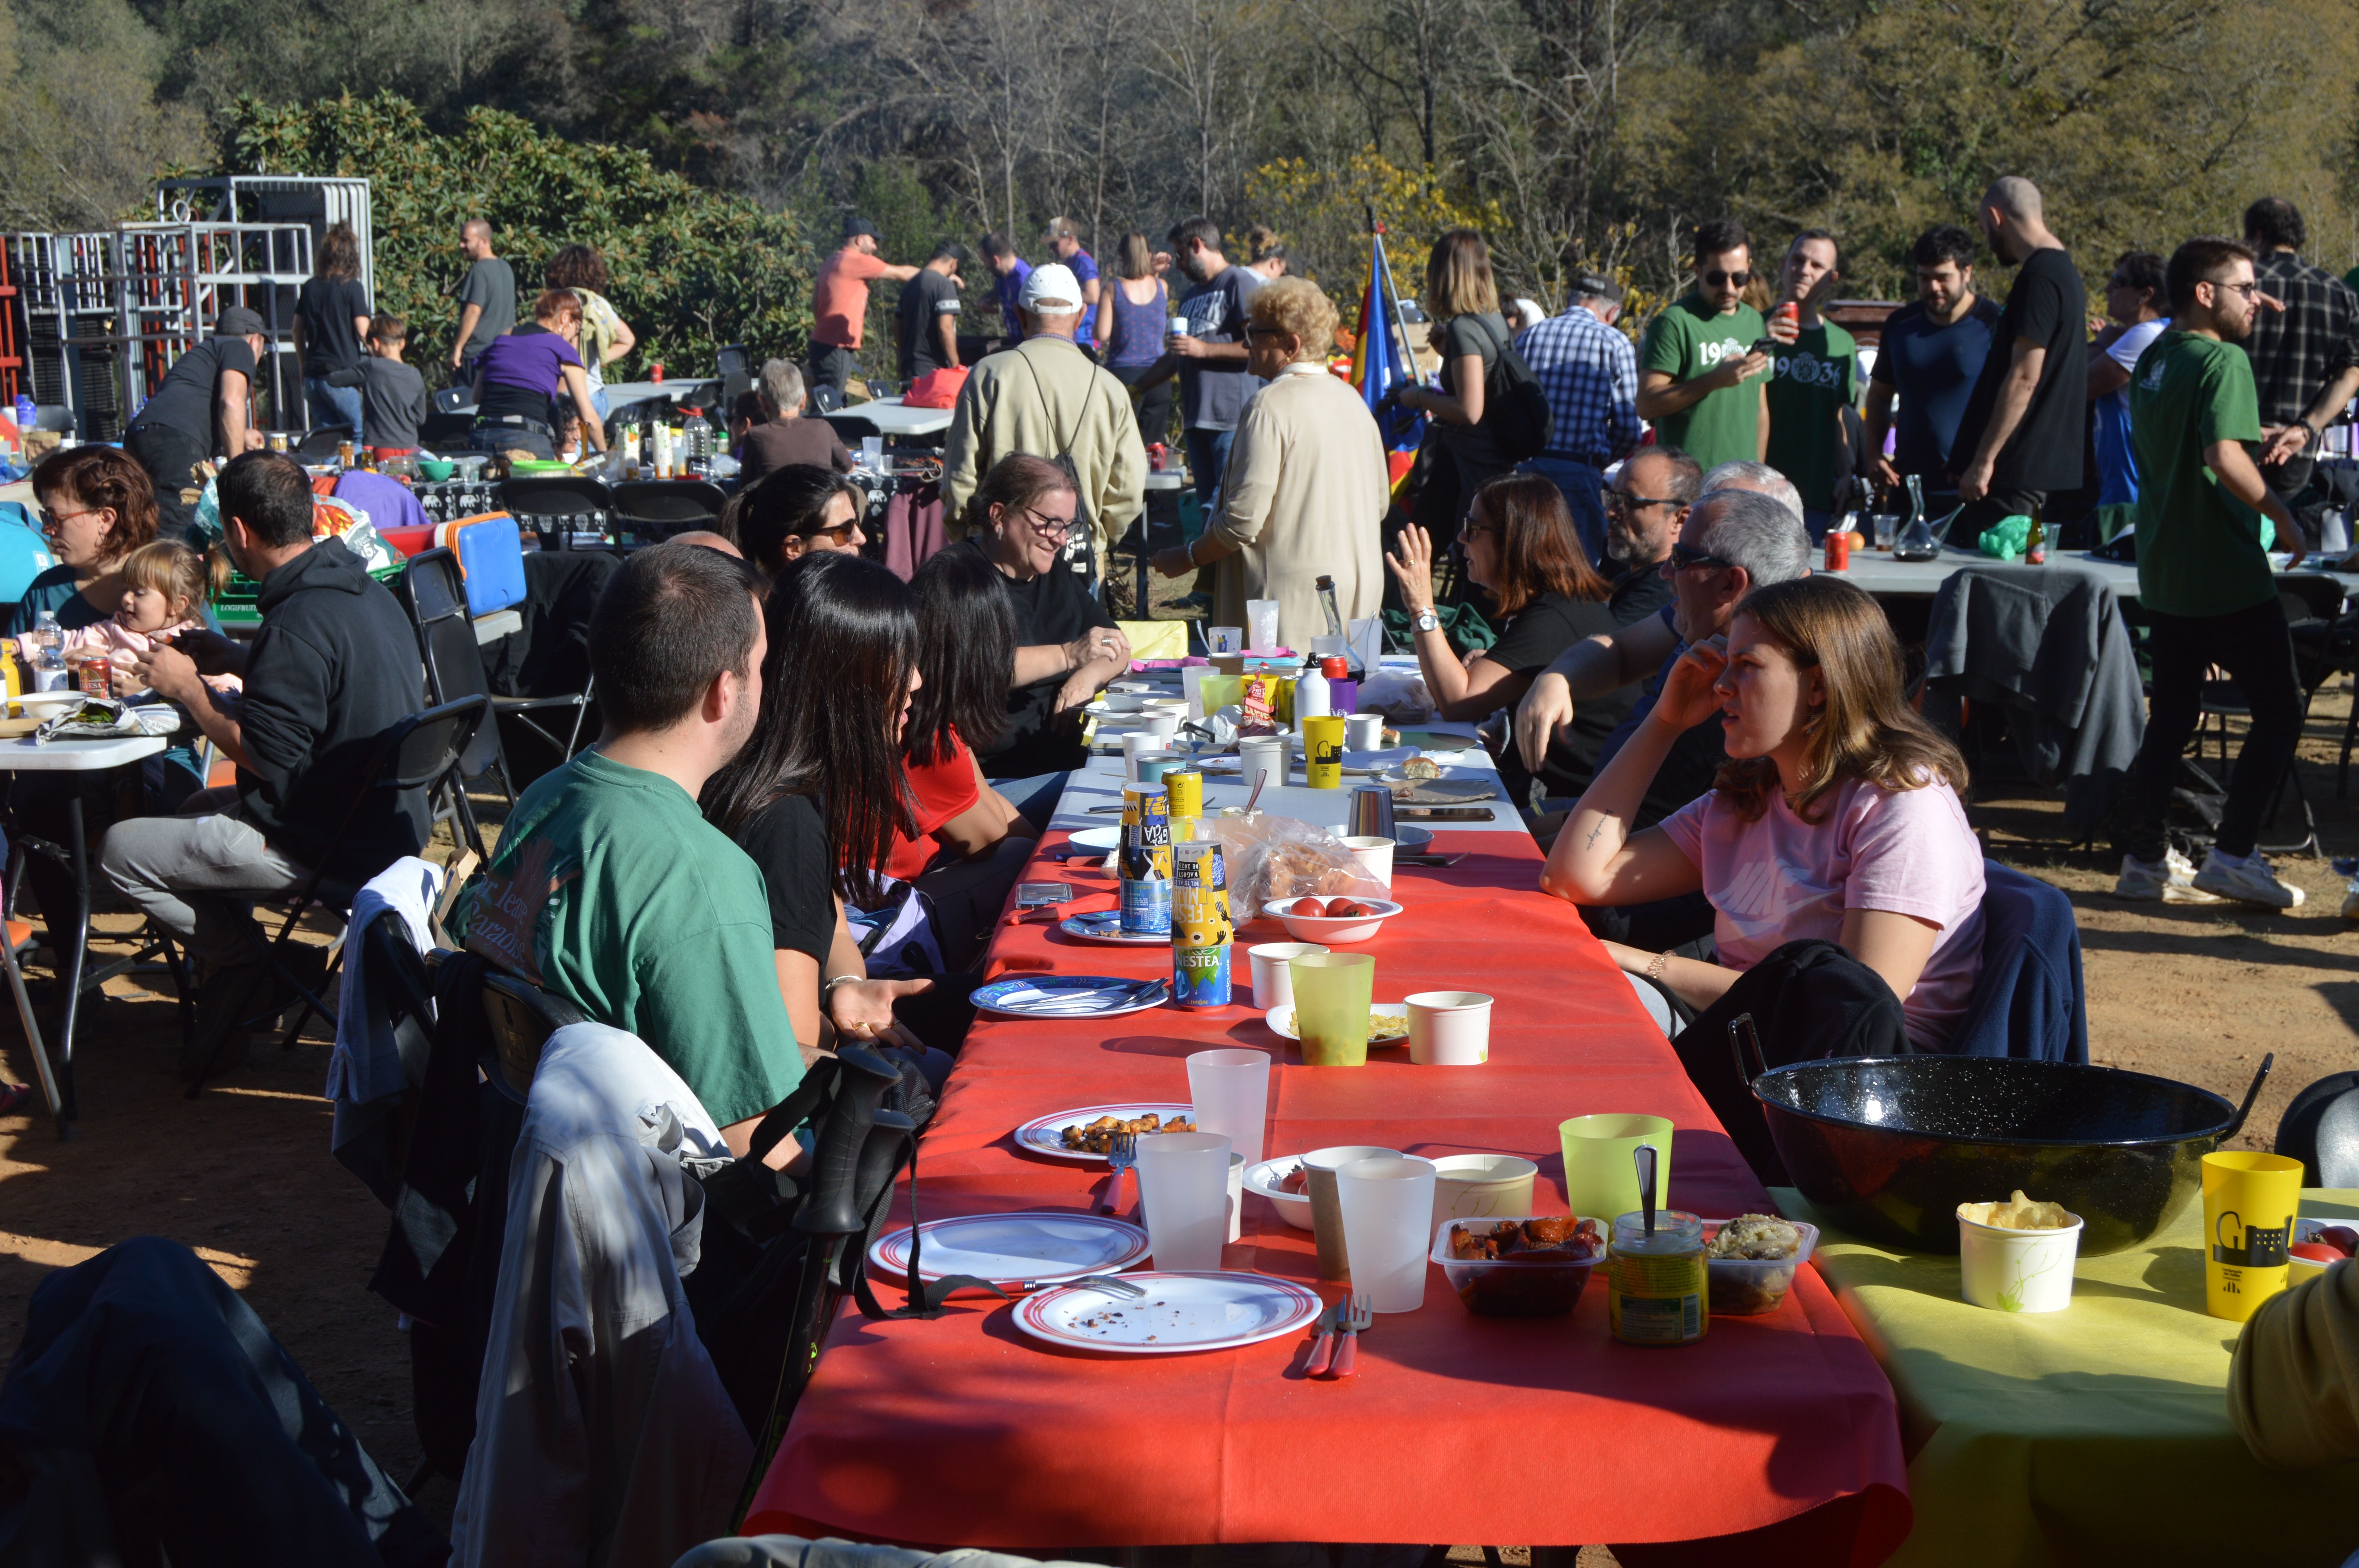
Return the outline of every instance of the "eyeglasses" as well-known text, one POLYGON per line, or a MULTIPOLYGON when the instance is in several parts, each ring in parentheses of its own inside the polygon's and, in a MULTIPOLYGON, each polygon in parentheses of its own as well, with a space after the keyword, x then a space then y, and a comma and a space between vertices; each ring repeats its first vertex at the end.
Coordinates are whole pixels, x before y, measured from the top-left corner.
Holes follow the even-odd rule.
POLYGON ((1701 280, 1711 287, 1733 286, 1741 288, 1750 284, 1753 275, 1750 270, 1725 271, 1714 269, 1698 274, 1701 280))
POLYGON ((1027 504, 1023 509, 1036 530, 1049 538, 1062 539, 1072 528, 1072 519, 1045 516, 1027 504))
POLYGON ((105 508, 86 508, 79 511, 59 514, 41 508, 39 514, 42 527, 46 530, 54 528, 72 519, 97 514, 105 508))
POLYGON ((1247 330, 1248 338, 1266 338, 1280 339, 1292 335, 1285 329, 1272 326, 1249 326, 1247 330))
POLYGON ((1670 560, 1675 570, 1682 570, 1701 567, 1721 569, 1729 568, 1733 564, 1724 559, 1675 542, 1670 546, 1670 560))
POLYGON ((2249 300, 2259 293, 2258 280, 2248 280, 2244 282, 2223 281, 2214 283, 2214 287, 2244 294, 2249 300))
POLYGON ((1608 487, 1603 491, 1603 505, 1609 513, 1622 514, 1652 506, 1669 506, 1682 504, 1675 498, 1653 498, 1623 492, 1608 487))

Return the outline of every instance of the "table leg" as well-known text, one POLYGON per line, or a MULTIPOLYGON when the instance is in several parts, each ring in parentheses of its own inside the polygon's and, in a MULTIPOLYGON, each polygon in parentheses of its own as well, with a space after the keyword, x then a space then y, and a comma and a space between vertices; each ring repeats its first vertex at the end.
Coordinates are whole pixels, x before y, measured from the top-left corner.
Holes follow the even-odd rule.
POLYGON ((62 967, 63 1012, 58 1044, 58 1077, 62 1107, 60 1115, 60 1136, 67 1135, 70 1123, 79 1118, 72 1067, 72 1054, 91 928, 92 900, 82 801, 78 790, 68 800, 68 850, 75 881, 76 905, 71 938, 59 957, 62 967))

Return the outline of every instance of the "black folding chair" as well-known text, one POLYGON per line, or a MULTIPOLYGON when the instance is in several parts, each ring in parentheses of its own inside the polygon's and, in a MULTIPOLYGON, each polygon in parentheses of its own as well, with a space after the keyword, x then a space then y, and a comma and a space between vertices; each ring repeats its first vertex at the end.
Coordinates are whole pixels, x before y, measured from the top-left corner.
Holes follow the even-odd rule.
POLYGON ((882 438, 884 432, 873 420, 854 411, 827 411, 823 416, 838 436, 846 445, 852 446, 867 438, 882 438))
MULTIPOLYGON (((362 882, 329 881, 326 868, 334 862, 363 805, 381 791, 458 789, 452 775, 489 708, 483 696, 472 696, 437 706, 401 720, 381 739, 364 784, 357 790, 310 877, 287 905, 284 922, 273 939, 249 925, 248 936, 275 984, 291 988, 305 1005, 281 1044, 289 1048, 314 1011, 332 1022, 337 1012, 321 996, 342 960, 339 946, 317 991, 290 966, 287 955, 304 912, 316 903, 347 915, 362 882)), ((192 1079, 186 1098, 197 1098, 228 1041, 277 1013, 278 1006, 266 1004, 261 1011, 241 1019, 225 1031, 192 1079)), ((458 813, 467 846, 482 859, 489 859, 470 814, 458 813)))
POLYGON ((579 531, 606 533, 609 516, 615 505, 615 492, 600 480, 571 474, 511 478, 501 482, 500 503, 522 526, 533 529, 542 549, 571 549, 577 524, 587 524, 579 531))
POLYGON ((354 440, 349 427, 337 427, 321 429, 313 429, 302 437, 295 448, 294 454, 298 460, 316 464, 337 457, 343 443, 354 440))
POLYGON ((717 366, 720 383, 718 405, 725 416, 738 396, 754 386, 756 368, 745 344, 723 345, 717 351, 717 366))
POLYGON ((613 487, 614 541, 618 547, 626 547, 635 535, 644 543, 658 542, 684 531, 711 528, 717 521, 727 495, 716 483, 694 480, 625 481, 613 487))
MULTIPOLYGON (((437 547, 410 557, 398 581, 398 596, 417 629, 431 700, 442 704, 477 696, 489 702, 494 718, 516 717, 569 760, 579 746, 583 717, 595 694, 588 684, 582 692, 538 697, 497 696, 489 687, 457 558, 448 547, 437 547), (529 715, 570 709, 572 717, 563 740, 533 721, 529 715)), ((468 782, 493 773, 512 808, 516 795, 496 722, 481 727, 459 761, 460 777, 468 782)), ((457 810, 466 814, 468 834, 476 832, 463 791, 457 792, 457 810)))
POLYGON ((433 390, 429 395, 429 410, 419 431, 421 445, 430 450, 465 449, 474 423, 472 389, 462 385, 433 390))

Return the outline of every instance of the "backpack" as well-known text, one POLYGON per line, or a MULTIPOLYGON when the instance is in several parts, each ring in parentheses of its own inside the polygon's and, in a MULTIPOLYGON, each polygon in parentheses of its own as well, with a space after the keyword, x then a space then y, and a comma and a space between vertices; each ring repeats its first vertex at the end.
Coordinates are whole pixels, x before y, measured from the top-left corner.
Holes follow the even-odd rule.
POLYGON ((1071 455, 1072 440, 1078 438, 1079 427, 1077 420, 1071 438, 1061 433, 1056 413, 1049 406, 1035 367, 1017 351, 1008 351, 1019 354, 1034 382, 1036 395, 1049 421, 1052 438, 1060 449, 1047 460, 1056 464, 1071 481, 1075 500, 1075 513, 1072 525, 1059 557, 1061 566, 1082 578, 1086 589, 1096 591, 1095 555, 1091 544, 1095 527, 1087 488, 1082 484, 1071 455))
POLYGON ((1498 351, 1497 359, 1486 382, 1486 409, 1481 424, 1510 466, 1546 451, 1552 431, 1552 414, 1544 389, 1511 341, 1492 330, 1490 322, 1475 317, 1498 351))

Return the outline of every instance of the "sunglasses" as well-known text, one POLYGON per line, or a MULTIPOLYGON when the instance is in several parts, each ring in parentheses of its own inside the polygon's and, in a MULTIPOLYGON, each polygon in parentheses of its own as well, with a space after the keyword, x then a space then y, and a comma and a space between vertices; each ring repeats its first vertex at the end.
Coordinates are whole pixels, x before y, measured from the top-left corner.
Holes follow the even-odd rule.
POLYGON ((859 530, 860 523, 855 519, 842 524, 810 530, 806 536, 811 538, 833 537, 839 540, 848 540, 851 535, 859 530))
POLYGON ((1671 545, 1670 560, 1675 570, 1683 570, 1699 567, 1723 569, 1730 568, 1733 564, 1724 559, 1675 542, 1671 545))
POLYGON ((1609 513, 1622 514, 1652 506, 1668 506, 1682 504, 1674 498, 1653 498, 1618 491, 1608 487, 1603 491, 1603 505, 1609 513))
POLYGON ((1698 275, 1701 280, 1711 287, 1733 286, 1740 288, 1748 286, 1754 276, 1750 270, 1727 271, 1714 269, 1698 275))

